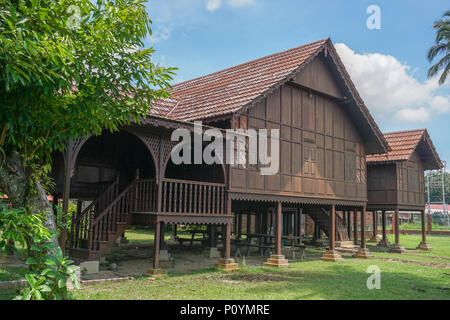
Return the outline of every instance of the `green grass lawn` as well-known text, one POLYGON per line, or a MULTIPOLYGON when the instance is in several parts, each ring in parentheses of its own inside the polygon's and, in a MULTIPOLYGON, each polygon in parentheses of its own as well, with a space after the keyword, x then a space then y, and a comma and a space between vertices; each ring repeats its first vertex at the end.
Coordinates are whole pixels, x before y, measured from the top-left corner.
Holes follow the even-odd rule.
POLYGON ((441 288, 450 285, 450 269, 419 267, 411 264, 388 262, 375 259, 367 260, 360 260, 349 258, 342 262, 334 263, 319 261, 291 262, 291 268, 283 269, 277 269, 257 267, 248 267, 231 274, 222 273, 211 268, 187 275, 175 274, 169 274, 162 278, 152 281, 145 277, 129 282, 103 284, 76 291, 77 299, 216 299, 450 299, 450 292, 441 288), (377 265, 381 271, 381 290, 368 290, 366 284, 369 275, 365 272, 370 265, 377 265))
MULTIPOLYGON (((450 237, 433 235, 426 238, 433 248, 431 252, 413 251, 401 255, 378 251, 373 247, 374 258, 367 260, 345 257, 344 261, 334 263, 318 260, 290 261, 291 267, 284 269, 240 266, 240 270, 230 274, 218 271, 213 268, 199 270, 195 273, 183 274, 171 272, 169 268, 164 276, 155 280, 147 277, 139 277, 132 281, 111 283, 104 283, 86 287, 75 291, 76 298, 92 300, 103 299, 261 299, 437 299, 450 300, 450 237), (381 289, 369 290, 366 285, 367 279, 371 275, 365 272, 370 265, 379 266, 381 273, 381 289), (408 262, 389 261, 384 258, 400 259, 408 262), (417 262, 426 262, 431 264, 422 265, 417 262), (440 263, 444 265, 436 266, 431 263, 440 263)), ((139 229, 127 231, 127 237, 132 241, 152 240, 148 230, 139 229)), ((421 239, 420 235, 400 235, 401 244, 408 249, 414 249, 419 243, 421 239)), ((15 290, 0 290, 0 299, 9 299, 15 296, 15 290)), ((308 250, 308 256, 312 257, 314 252, 320 258, 319 250, 308 250)), ((0 269, 0 277, 6 272, 0 269)), ((392 243, 394 238, 389 235, 392 243)))

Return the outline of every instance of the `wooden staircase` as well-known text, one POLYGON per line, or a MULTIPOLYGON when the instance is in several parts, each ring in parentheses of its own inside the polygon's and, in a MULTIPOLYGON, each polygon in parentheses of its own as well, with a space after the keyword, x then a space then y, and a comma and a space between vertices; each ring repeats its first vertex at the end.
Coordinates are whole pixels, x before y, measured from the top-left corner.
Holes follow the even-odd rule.
POLYGON ((153 193, 148 196, 150 190, 156 191, 156 183, 154 179, 140 180, 134 180, 121 190, 118 178, 96 199, 78 215, 73 218, 69 238, 69 251, 71 257, 86 260, 97 260, 109 250, 130 225, 132 213, 137 210, 142 210, 149 211, 153 209, 154 200, 153 193), (143 204, 142 198, 149 200, 143 204), (137 197, 145 193, 146 197, 137 197))
MULTIPOLYGON (((314 222, 318 224, 320 229, 329 237, 329 213, 326 209, 322 208, 311 208, 305 211, 313 220, 314 222)), ((337 241, 348 241, 350 240, 347 229, 346 222, 337 214, 335 215, 336 231, 337 241)))

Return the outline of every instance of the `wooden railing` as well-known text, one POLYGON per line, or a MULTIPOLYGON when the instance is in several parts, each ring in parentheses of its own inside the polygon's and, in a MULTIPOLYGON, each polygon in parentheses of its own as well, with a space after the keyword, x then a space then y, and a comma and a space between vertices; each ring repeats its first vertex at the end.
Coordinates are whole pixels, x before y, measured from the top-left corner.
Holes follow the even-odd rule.
POLYGON ((173 213, 196 214, 226 214, 225 203, 225 184, 212 183, 170 179, 162 179, 162 198, 161 209, 162 213, 173 213))
POLYGON ((108 232, 117 232, 117 223, 125 223, 128 215, 135 209, 136 201, 136 190, 137 180, 134 180, 97 216, 93 219, 91 221, 89 225, 89 248, 93 250, 98 250, 99 242, 108 241, 108 232))
POLYGON ((157 212, 157 204, 158 188, 155 179, 146 179, 144 180, 138 180, 136 184, 135 211, 140 212, 157 212))
MULTIPOLYGON (((132 212, 157 212, 158 199, 158 186, 154 179, 134 180, 119 193, 119 179, 109 186, 103 193, 78 215, 72 221, 69 244, 72 249, 80 248, 94 250, 99 250, 100 243, 110 241, 109 233, 117 232, 118 223, 129 223, 127 219, 132 212)), ((221 184, 169 179, 163 179, 162 186, 161 213, 208 214, 226 214, 225 205, 225 185, 221 184)))
POLYGON ((74 215, 71 226, 71 231, 69 240, 69 244, 71 248, 85 247, 87 241, 89 236, 89 228, 90 222, 99 214, 117 197, 119 190, 119 179, 117 179, 109 186, 93 201, 78 215, 74 215))

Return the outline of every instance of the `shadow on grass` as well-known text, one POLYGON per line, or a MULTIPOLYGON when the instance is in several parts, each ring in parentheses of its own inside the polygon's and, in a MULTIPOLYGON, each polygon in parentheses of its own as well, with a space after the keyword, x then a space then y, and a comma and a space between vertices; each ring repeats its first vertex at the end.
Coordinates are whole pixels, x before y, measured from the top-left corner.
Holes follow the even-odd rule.
POLYGON ((268 269, 260 273, 248 272, 244 271, 228 275, 228 279, 234 281, 245 282, 253 285, 244 289, 245 297, 249 295, 257 299, 263 299, 282 295, 277 299, 306 299, 310 298, 319 299, 406 299, 450 299, 450 292, 444 289, 441 281, 423 275, 397 271, 381 271, 381 290, 368 290, 367 285, 367 279, 371 275, 361 270, 356 270, 354 266, 346 266, 335 264, 331 264, 321 271, 310 270, 306 271, 296 270, 272 270, 268 269))

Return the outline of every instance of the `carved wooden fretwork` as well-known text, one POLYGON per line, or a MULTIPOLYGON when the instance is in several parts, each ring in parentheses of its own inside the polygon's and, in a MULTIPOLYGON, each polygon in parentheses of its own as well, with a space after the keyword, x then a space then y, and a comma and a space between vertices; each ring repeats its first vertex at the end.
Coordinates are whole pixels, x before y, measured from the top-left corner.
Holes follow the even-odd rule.
POLYGON ((162 172, 164 172, 169 158, 172 150, 178 142, 176 141, 172 141, 171 142, 170 137, 164 137, 163 142, 163 148, 162 153, 163 151, 162 158, 162 163, 163 165, 162 172))
POLYGON ((160 142, 160 136, 150 132, 145 132, 136 128, 127 128, 126 131, 131 133, 137 137, 145 144, 147 148, 150 152, 153 158, 155 164, 159 163, 160 155, 160 150, 159 146, 160 142))

